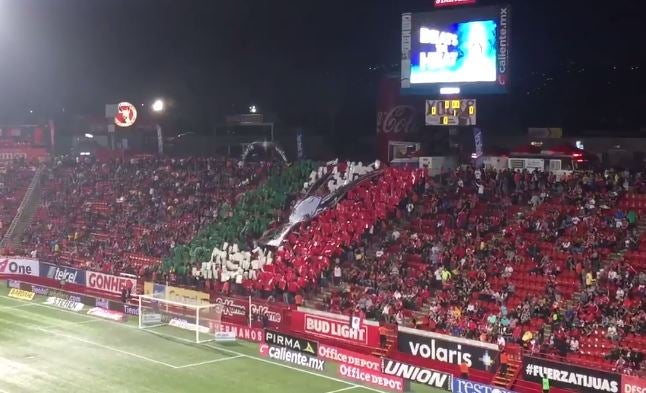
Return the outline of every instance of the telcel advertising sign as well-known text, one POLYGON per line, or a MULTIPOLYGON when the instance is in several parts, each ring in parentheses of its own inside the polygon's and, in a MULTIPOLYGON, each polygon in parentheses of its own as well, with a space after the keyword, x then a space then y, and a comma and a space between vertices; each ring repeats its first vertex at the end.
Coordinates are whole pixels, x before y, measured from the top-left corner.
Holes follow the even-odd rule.
POLYGON ((444 91, 449 91, 453 94, 472 93, 504 93, 508 86, 510 43, 511 7, 507 5, 447 10, 423 13, 402 13, 402 49, 401 82, 402 92, 412 94, 445 94, 444 91))

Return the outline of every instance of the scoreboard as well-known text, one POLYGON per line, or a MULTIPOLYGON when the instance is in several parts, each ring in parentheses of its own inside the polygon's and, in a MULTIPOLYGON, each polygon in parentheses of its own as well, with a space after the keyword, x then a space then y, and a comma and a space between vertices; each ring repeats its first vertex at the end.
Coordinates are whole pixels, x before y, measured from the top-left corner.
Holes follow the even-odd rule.
POLYGON ((431 126, 471 126, 476 125, 476 116, 477 112, 475 99, 455 99, 451 100, 426 100, 425 121, 426 125, 431 126))

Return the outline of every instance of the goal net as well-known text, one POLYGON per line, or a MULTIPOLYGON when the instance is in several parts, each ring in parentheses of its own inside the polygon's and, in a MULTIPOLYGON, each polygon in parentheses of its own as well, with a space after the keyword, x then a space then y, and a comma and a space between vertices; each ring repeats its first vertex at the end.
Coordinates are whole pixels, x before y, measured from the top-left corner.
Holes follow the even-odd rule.
POLYGON ((197 343, 202 343, 219 340, 225 341, 229 336, 221 331, 222 305, 218 304, 208 304, 204 305, 186 304, 145 295, 139 295, 139 318, 138 322, 139 328, 151 331, 159 334, 197 343))

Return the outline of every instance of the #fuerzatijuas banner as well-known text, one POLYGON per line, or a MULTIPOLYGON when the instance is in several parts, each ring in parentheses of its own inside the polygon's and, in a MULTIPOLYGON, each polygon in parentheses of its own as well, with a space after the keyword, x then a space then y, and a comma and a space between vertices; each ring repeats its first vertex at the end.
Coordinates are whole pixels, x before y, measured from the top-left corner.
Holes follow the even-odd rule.
POLYGON ((144 294, 155 297, 156 298, 185 304, 200 305, 210 304, 210 296, 208 293, 192 290, 167 285, 148 282, 144 282, 144 294))

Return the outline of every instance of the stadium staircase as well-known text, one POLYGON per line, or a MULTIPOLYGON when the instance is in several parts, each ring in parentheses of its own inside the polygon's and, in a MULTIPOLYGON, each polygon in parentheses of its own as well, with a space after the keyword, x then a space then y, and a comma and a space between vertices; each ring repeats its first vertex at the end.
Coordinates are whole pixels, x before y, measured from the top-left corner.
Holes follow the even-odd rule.
POLYGON ((10 248, 14 247, 30 224, 33 217, 34 213, 40 205, 42 198, 41 179, 45 166, 40 166, 36 171, 32 179, 17 211, 8 229, 0 243, 0 249, 10 248))
POLYGON ((519 350, 518 353, 510 354, 508 366, 504 373, 502 373, 500 367, 494 377, 492 381, 493 385, 507 389, 511 389, 519 375, 522 367, 522 359, 519 350))

